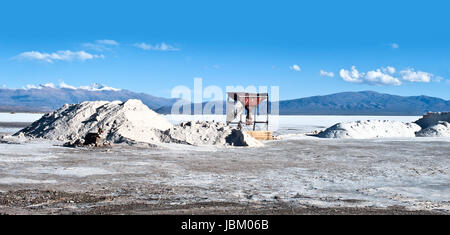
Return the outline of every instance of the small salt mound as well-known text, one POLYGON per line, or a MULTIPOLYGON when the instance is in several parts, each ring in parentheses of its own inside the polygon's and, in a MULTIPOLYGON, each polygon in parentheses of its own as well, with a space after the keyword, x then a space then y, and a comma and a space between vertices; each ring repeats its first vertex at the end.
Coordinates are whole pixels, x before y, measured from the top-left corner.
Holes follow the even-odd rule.
POLYGON ((263 146, 263 144, 249 135, 245 132, 240 130, 234 129, 221 122, 210 121, 194 122, 188 121, 190 122, 184 122, 167 130, 162 134, 161 139, 162 142, 171 143, 178 143, 198 146, 205 145, 218 145, 245 146, 254 147, 263 146))
POLYGON ((396 121, 378 120, 369 120, 365 121, 359 121, 353 122, 339 123, 319 133, 317 136, 323 138, 346 138, 357 139, 380 138, 388 138, 411 137, 415 137, 415 132, 420 131, 421 127, 414 123, 405 123, 396 121))
POLYGON ((98 128, 103 127, 105 139, 117 143, 129 141, 133 141, 151 143, 159 142, 160 136, 160 132, 171 128, 172 124, 150 109, 139 100, 128 100, 127 102, 113 101, 114 102, 102 101, 87 101, 79 104, 65 105, 61 108, 46 115, 14 135, 18 135, 22 133, 26 136, 36 138, 44 138, 53 140, 68 141, 83 138, 88 132, 97 132, 98 128))
POLYGON ((421 130, 416 133, 416 136, 421 137, 450 137, 450 123, 444 121, 440 121, 435 125, 433 125, 428 127, 421 130))

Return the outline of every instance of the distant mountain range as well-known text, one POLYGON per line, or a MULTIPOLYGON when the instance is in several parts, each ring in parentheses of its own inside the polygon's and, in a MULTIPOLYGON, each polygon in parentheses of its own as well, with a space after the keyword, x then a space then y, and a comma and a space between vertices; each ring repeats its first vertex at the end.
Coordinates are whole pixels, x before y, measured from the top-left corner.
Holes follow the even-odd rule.
MULTIPOLYGON (((385 94, 372 91, 363 91, 359 92, 345 92, 328 95, 303 98, 298 99, 279 101, 279 114, 284 115, 406 115, 421 115, 427 112, 450 111, 450 101, 438 98, 426 96, 401 96, 385 94)), ((165 106, 156 110, 157 112, 167 114, 171 113, 171 106, 165 106)), ((223 110, 225 111, 225 104, 223 104, 223 110)), ((204 108, 206 103, 202 103, 204 108)), ((192 105, 190 110, 194 110, 192 105)), ((270 110, 271 104, 268 109, 270 110)))
MULTIPOLYGON (((363 91, 359 92, 347 92, 289 100, 279 101, 279 113, 282 115, 421 115, 430 111, 450 111, 450 101, 438 98, 426 96, 401 96, 385 94, 371 91, 363 91)), ((118 100, 125 101, 129 99, 139 99, 153 110, 163 114, 170 114, 173 105, 177 99, 172 99, 157 97, 143 93, 138 93, 126 90, 122 90, 109 87, 98 84, 94 84, 90 86, 76 88, 68 86, 55 88, 54 86, 44 85, 22 89, 8 89, 4 88, 0 89, 0 112, 46 112, 54 110, 67 103, 78 103, 84 101, 105 100, 109 101, 118 100)), ((225 102, 223 102, 223 110, 225 111, 225 102)))
POLYGON ((102 84, 94 84, 92 85, 78 88, 67 86, 57 88, 52 85, 41 85, 23 89, 0 89, 0 112, 47 112, 57 109, 67 103, 77 103, 87 101, 103 100, 108 101, 118 100, 125 101, 129 99, 139 99, 152 109, 156 110, 157 109, 164 106, 170 106, 177 100, 157 97, 143 93, 138 93, 126 90, 122 90, 101 85, 102 84))
POLYGON ((337 115, 421 115, 430 111, 434 112, 441 111, 450 111, 450 101, 439 98, 424 96, 400 96, 380 93, 372 91, 364 91, 360 92, 345 92, 322 96, 318 96, 282 101, 279 104, 280 114, 289 115, 299 114, 312 115, 328 115, 332 114, 337 115))

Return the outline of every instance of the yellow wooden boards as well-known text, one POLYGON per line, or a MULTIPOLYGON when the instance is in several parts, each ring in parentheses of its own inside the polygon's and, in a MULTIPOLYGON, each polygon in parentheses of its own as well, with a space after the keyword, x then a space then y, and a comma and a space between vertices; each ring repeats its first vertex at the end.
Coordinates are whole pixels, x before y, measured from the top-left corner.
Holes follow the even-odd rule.
POLYGON ((273 140, 273 132, 271 131, 247 131, 247 133, 253 137, 258 140, 273 140))

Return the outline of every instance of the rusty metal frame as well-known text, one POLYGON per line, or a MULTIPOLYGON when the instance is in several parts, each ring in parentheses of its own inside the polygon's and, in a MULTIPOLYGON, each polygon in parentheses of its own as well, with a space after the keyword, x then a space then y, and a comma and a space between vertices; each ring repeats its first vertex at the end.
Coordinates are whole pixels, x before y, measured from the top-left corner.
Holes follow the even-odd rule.
MULTIPOLYGON (((227 97, 228 100, 230 97, 228 94, 236 94, 240 97, 245 98, 266 98, 266 121, 257 121, 257 119, 259 108, 259 104, 255 106, 254 113, 250 114, 254 116, 253 126, 253 130, 254 132, 256 128, 256 124, 261 123, 262 125, 262 123, 266 124, 266 129, 268 132, 269 122, 269 97, 268 93, 256 93, 239 92, 227 92, 227 97), (242 95, 242 94, 243 93, 246 95, 242 95)), ((237 124, 239 128, 242 128, 242 123, 246 124, 242 120, 242 113, 240 116, 240 120, 237 122, 231 122, 228 124, 237 124)))

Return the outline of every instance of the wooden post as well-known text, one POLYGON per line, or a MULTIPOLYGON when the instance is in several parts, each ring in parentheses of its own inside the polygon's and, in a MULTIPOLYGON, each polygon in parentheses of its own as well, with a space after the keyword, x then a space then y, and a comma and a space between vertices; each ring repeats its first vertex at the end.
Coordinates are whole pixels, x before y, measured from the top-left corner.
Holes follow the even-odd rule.
POLYGON ((267 107, 266 116, 266 131, 268 131, 269 123, 269 96, 267 92, 267 100, 266 109, 267 107))
POLYGON ((253 126, 253 131, 255 131, 256 127, 256 121, 257 121, 256 119, 258 111, 258 108, 259 104, 258 106, 259 97, 259 93, 257 93, 256 102, 257 106, 256 104, 255 110, 254 117, 253 123, 254 121, 253 126))

